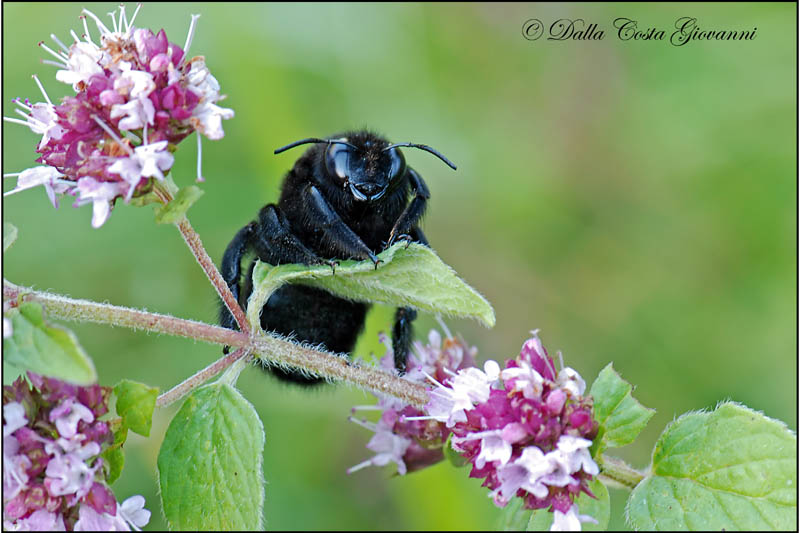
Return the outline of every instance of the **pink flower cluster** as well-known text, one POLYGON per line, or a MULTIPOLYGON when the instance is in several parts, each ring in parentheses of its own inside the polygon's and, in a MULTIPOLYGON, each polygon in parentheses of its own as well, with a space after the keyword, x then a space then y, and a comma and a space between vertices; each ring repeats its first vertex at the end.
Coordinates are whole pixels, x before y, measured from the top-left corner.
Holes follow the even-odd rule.
POLYGON ((150 511, 144 509, 144 497, 136 495, 119 504, 105 482, 104 460, 99 456, 114 440, 107 423, 97 418, 108 412, 108 399, 112 389, 96 385, 81 387, 28 372, 29 384, 22 376, 9 386, 3 386, 3 530, 73 530, 77 531, 108 530, 126 531, 143 527, 149 521, 150 511))
MULTIPOLYGON (((400 475, 411 470, 403 465, 416 457, 408 452, 415 446, 426 451, 431 458, 435 449, 449 440, 452 449, 472 465, 470 477, 482 478, 496 505, 503 507, 514 497, 522 498, 526 509, 549 508, 554 514, 553 530, 579 530, 581 521, 594 521, 591 517, 578 514, 575 498, 582 492, 593 497, 587 483, 600 472, 588 450, 599 429, 592 416, 592 398, 585 395, 585 382, 575 370, 565 366, 558 372, 535 331, 532 337, 525 342, 518 357, 508 361, 503 369, 494 361, 487 361, 482 370, 460 361, 437 358, 436 373, 427 371, 433 361, 424 361, 421 367, 411 369, 407 378, 420 383, 420 373, 433 387, 424 413, 415 408, 381 399, 378 407, 384 411, 378 424, 360 423, 376 432, 368 447, 378 454, 372 459, 353 468, 397 462, 400 475)), ((439 343, 438 334, 431 332, 431 346, 422 351, 434 352, 439 343)), ((457 343, 461 352, 475 353, 460 342, 446 338, 445 345, 457 343)), ((423 467, 433 461, 421 461, 423 467)))
MULTIPOLYGON (((379 405, 355 407, 353 411, 378 409, 384 411, 376 424, 351 417, 350 420, 376 433, 366 446, 376 454, 372 458, 349 469, 348 474, 370 465, 381 466, 393 462, 397 464, 398 473, 402 475, 434 464, 444 458, 442 448, 450 432, 442 423, 426 418, 422 410, 387 395, 379 395, 379 405)), ((477 349, 468 347, 462 340, 449 337, 443 340, 437 331, 431 330, 427 346, 415 340, 408 358, 406 379, 423 384, 429 375, 442 380, 447 378, 452 369, 468 368, 474 365, 477 349)), ((381 342, 388 348, 381 360, 381 366, 389 372, 394 372, 394 358, 390 340, 385 335, 381 335, 381 342)))
POLYGON ((202 181, 200 166, 200 133, 213 140, 223 138, 222 120, 233 117, 233 111, 218 106, 220 85, 208 69, 202 56, 186 59, 198 15, 193 18, 184 48, 168 41, 163 29, 156 34, 147 29, 137 29, 133 25, 138 9, 128 22, 124 7, 120 5, 119 20, 111 13, 113 22, 111 30, 91 12, 84 10, 82 39, 72 32, 73 43, 68 47, 52 35, 60 51, 39 43, 54 59, 43 62, 59 67, 56 80, 73 85, 76 95, 64 97, 60 105, 53 105, 38 78, 34 77, 46 102, 33 103, 16 99, 17 112, 23 119, 3 117, 7 121, 23 124, 42 137, 36 150, 41 156, 36 160, 43 165, 5 176, 17 176, 17 186, 4 196, 42 184, 54 206, 58 206, 56 194, 66 194, 77 197, 75 206, 93 203, 92 226, 99 227, 107 220, 116 199, 123 198, 127 202, 150 191, 154 180, 163 181, 173 164, 176 145, 193 132, 198 132, 198 180, 202 181), (97 44, 92 40, 87 23, 87 16, 94 21, 100 34, 97 44))

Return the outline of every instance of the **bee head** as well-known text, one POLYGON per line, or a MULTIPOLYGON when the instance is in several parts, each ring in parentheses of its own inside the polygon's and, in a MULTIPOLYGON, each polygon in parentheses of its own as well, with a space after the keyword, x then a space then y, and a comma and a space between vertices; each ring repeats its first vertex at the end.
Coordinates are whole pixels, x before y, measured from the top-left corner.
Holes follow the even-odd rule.
POLYGON ((323 143, 328 145, 323 155, 325 170, 330 178, 339 182, 343 188, 348 189, 353 198, 357 201, 374 202, 380 200, 406 173, 406 161, 399 147, 412 147, 422 149, 435 155, 452 168, 456 168, 454 164, 436 150, 426 145, 409 143, 393 144, 378 136, 367 132, 359 132, 342 137, 327 139, 310 138, 295 142, 274 151, 277 154, 302 144, 323 143))

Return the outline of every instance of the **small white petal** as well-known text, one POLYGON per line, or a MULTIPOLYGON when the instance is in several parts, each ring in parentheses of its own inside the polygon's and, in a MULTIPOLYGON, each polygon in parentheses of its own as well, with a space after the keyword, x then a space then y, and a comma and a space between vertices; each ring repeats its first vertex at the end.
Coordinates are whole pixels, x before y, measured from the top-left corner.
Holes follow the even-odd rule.
POLYGON ((26 425, 28 421, 25 415, 25 408, 18 402, 11 402, 3 406, 3 417, 6 422, 3 426, 3 437, 7 437, 13 433, 18 429, 26 425))
POLYGON ((575 397, 582 396, 587 385, 577 371, 569 367, 565 367, 558 373, 557 382, 559 386, 567 391, 571 396, 575 397))
POLYGON ((123 130, 133 130, 141 128, 148 124, 152 125, 154 122, 155 109, 153 103, 149 98, 144 97, 142 98, 135 98, 124 104, 118 104, 112 105, 111 110, 110 117, 115 118, 123 116, 126 117, 119 121, 118 127, 123 130))
POLYGON ((554 510, 554 521, 550 531, 581 531, 581 522, 590 522, 595 524, 599 524, 597 520, 591 516, 578 514, 578 508, 577 504, 573 504, 567 512, 568 513, 563 513, 557 510, 554 510))
POLYGON ((103 53, 97 46, 92 43, 86 42, 79 42, 73 44, 70 48, 70 54, 67 63, 67 69, 63 70, 59 70, 56 74, 56 79, 62 82, 72 84, 76 92, 79 88, 78 83, 87 81, 95 74, 103 74, 103 69, 99 64, 103 59, 103 53))
POLYGON ((119 504, 117 514, 126 521, 139 528, 144 527, 149 521, 151 514, 150 510, 144 509, 145 499, 142 495, 134 495, 123 502, 119 504))

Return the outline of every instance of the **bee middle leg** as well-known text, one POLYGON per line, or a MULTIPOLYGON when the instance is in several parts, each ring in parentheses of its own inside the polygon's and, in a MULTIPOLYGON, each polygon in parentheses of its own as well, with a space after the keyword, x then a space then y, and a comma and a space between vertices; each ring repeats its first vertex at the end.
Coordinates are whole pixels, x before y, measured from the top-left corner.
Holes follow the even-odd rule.
MULTIPOLYGON (((396 310, 392 332, 392 345, 394 356, 395 367, 402 375, 406 370, 408 356, 413 338, 413 322, 417 316, 417 311, 409 307, 401 307, 396 310)), ((428 242, 424 234, 419 228, 415 226, 409 231, 409 235, 412 241, 428 246, 428 242)))

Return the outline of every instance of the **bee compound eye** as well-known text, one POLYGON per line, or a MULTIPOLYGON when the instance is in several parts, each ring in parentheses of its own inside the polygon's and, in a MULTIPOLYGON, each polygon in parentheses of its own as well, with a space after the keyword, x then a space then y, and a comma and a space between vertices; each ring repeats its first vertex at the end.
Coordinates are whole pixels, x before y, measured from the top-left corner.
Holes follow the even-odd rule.
POLYGON ((331 144, 325 154, 325 166, 329 173, 343 180, 347 179, 349 165, 350 151, 348 146, 340 144, 331 144))
POLYGON ((390 181, 400 176, 405 172, 406 164, 403 154, 396 147, 389 150, 390 163, 389 176, 390 181))

